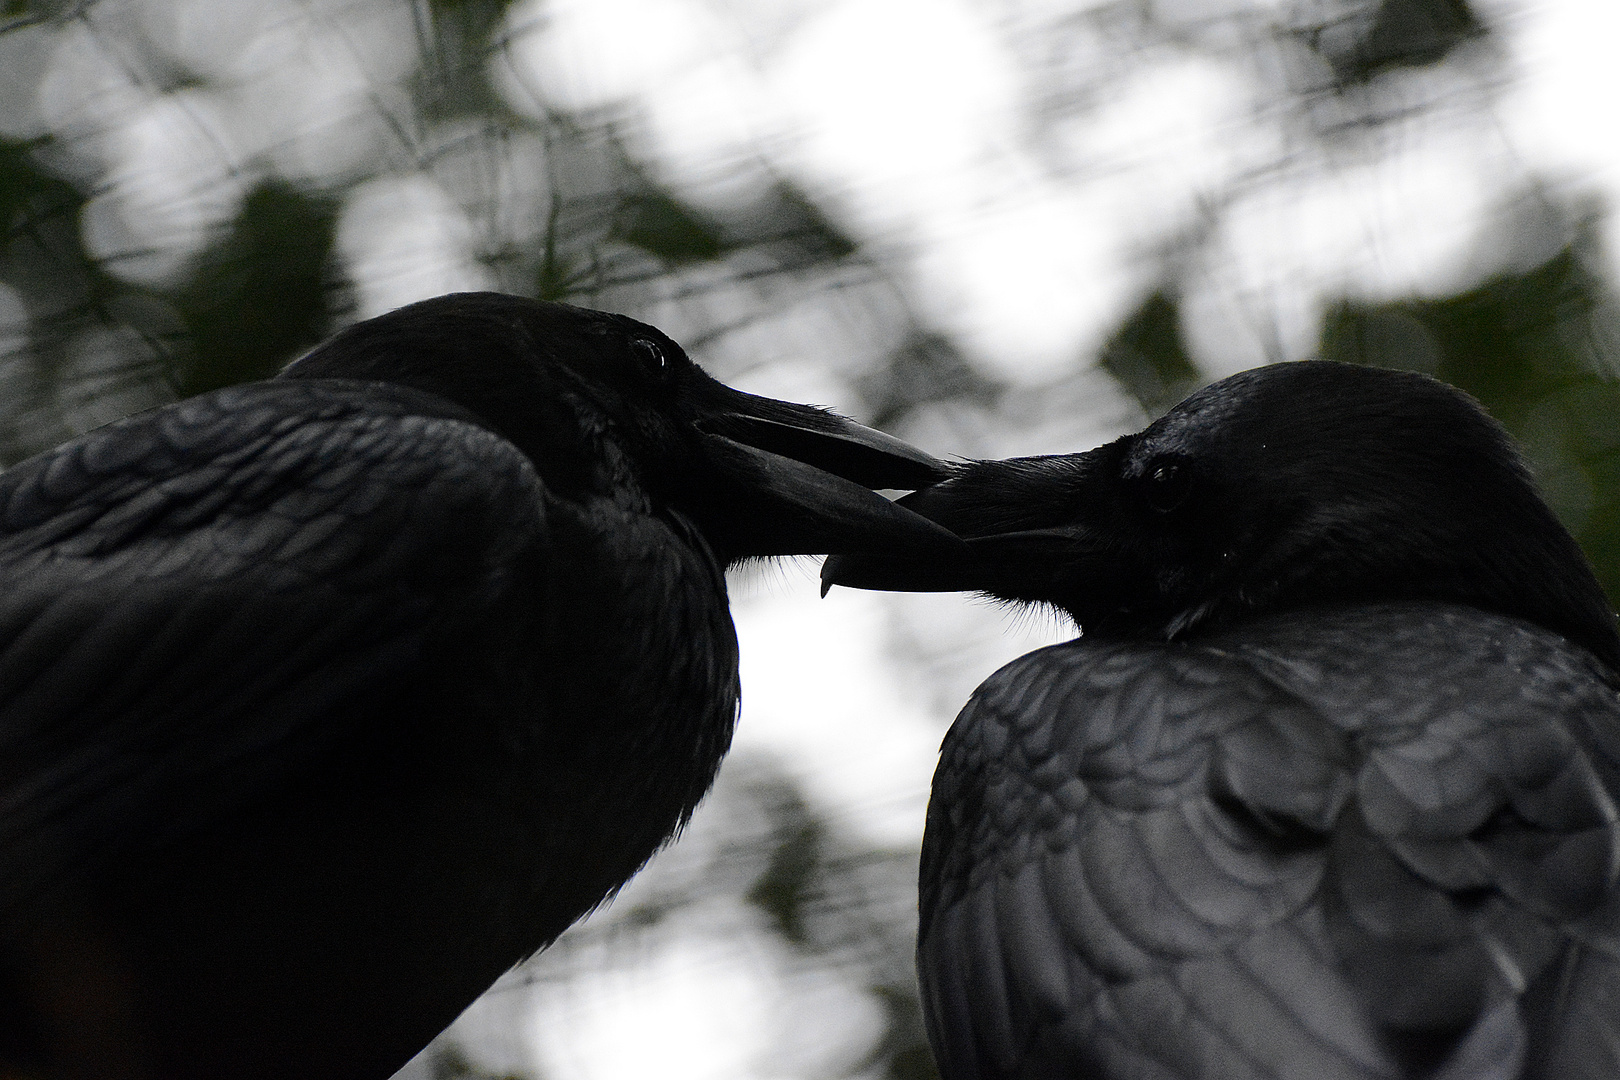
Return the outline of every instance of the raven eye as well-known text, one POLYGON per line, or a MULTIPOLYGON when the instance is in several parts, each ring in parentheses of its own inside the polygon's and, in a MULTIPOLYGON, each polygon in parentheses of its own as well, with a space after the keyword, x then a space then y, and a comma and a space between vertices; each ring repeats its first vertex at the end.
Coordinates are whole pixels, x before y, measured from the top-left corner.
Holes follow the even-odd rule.
POLYGON ((1161 513, 1168 513, 1179 507, 1186 499, 1191 490, 1192 480, 1191 471, 1182 463, 1172 460, 1160 460, 1151 464, 1147 472, 1144 489, 1146 502, 1155 510, 1161 513))
POLYGON ((668 372, 670 366, 668 358, 661 346, 655 342, 645 338, 637 338, 632 343, 632 347, 648 370, 656 375, 663 375, 668 372))

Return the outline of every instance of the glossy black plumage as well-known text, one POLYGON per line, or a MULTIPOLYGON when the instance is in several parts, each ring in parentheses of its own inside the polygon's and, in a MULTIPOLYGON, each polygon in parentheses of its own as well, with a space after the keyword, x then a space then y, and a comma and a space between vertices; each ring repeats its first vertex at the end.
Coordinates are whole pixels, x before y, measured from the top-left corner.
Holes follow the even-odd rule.
POLYGON ((923 848, 919 969, 931 1038, 945 1079, 1023 1077, 1544 1079, 1620 1075, 1620 727, 1615 620, 1578 549, 1544 506, 1504 432, 1465 396, 1418 375, 1313 363, 1258 369, 1207 388, 1143 432, 1080 456, 978 463, 906 502, 969 538, 970 555, 898 561, 869 555, 829 559, 825 580, 868 587, 979 588, 1008 599, 1057 603, 1082 625, 1083 637, 1015 660, 978 689, 944 741, 923 848))
POLYGON ((507 967, 542 946, 619 886, 674 832, 706 791, 729 743, 737 705, 737 658, 722 569, 734 559, 847 545, 898 549, 956 542, 863 486, 915 486, 938 474, 925 454, 824 412, 738 393, 706 377, 659 331, 621 317, 484 293, 431 300, 349 329, 274 380, 216 392, 105 427, 0 475, 0 1061, 10 1076, 131 1078, 388 1077, 507 967))

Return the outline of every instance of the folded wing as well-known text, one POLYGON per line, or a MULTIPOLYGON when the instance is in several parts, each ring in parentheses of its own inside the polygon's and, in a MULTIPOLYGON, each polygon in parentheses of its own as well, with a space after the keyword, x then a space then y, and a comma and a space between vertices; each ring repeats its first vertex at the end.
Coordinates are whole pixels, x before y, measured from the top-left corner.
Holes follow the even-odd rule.
POLYGON ((1074 642, 1016 660, 981 687, 946 738, 925 844, 919 965, 931 1032, 947 1079, 1079 1075, 1106 1077, 1599 1077, 1620 1069, 1611 1016, 1601 1007, 1620 993, 1620 837, 1609 751, 1620 725, 1620 705, 1590 657, 1556 636, 1512 620, 1445 605, 1404 604, 1273 615, 1190 644, 1074 642))

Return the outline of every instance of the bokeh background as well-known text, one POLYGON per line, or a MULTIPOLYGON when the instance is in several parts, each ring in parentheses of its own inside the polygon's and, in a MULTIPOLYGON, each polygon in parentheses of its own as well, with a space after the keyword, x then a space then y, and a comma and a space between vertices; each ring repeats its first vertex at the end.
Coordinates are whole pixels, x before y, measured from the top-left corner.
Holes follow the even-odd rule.
MULTIPOLYGON (((0 462, 8 464, 99 424, 191 393, 268 374, 340 326, 442 292, 487 287, 626 312, 660 325, 719 377, 753 391, 828 405, 948 456, 1078 451, 1138 426, 1202 382, 1257 364, 1315 356, 1427 370, 1474 393, 1517 434, 1558 512, 1588 550, 1612 596, 1620 586, 1620 332, 1616 303, 1620 4, 1584 0, 0 0, 0 462)), ((610 905, 501 982, 400 1078, 523 1077, 532 1080, 930 1078, 911 972, 915 859, 936 743, 972 687, 1004 660, 1070 632, 1055 619, 946 596, 816 595, 814 560, 794 560, 733 576, 745 685, 741 735, 716 789, 688 830, 610 905)))

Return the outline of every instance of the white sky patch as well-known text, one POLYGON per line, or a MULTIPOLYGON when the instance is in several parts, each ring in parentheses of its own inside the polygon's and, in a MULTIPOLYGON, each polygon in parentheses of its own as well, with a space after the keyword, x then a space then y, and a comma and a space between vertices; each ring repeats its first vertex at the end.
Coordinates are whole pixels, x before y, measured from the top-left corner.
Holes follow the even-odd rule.
POLYGON ((884 596, 891 637, 908 661, 899 667, 909 676, 905 692, 927 702, 944 720, 953 719, 980 684, 1007 663, 1031 651, 1076 637, 1074 624, 1044 608, 1028 606, 1014 607, 959 593, 915 593, 884 596))
POLYGON ((111 46, 117 39, 105 37, 85 22, 76 21, 56 35, 56 46, 38 90, 38 111, 45 126, 68 143, 66 149, 82 162, 100 162, 109 152, 103 137, 151 105, 152 92, 140 86, 125 59, 111 46))
POLYGON ((957 332, 995 373, 1014 382, 1038 382, 1085 364, 1153 284, 1154 251, 1194 224, 1201 203, 1239 172, 1277 153, 1276 139, 1254 122, 1253 85, 1228 65, 1168 51, 1161 61, 1145 66, 1103 106, 1060 122, 1040 163, 1010 153, 998 171, 1001 188, 991 202, 968 207, 960 219, 922 226, 934 238, 921 257, 922 299, 942 325, 957 332))
MULTIPOLYGON (((521 39, 513 59, 553 102, 579 110, 618 105, 633 117, 630 140, 654 170, 696 203, 720 209, 768 181, 761 158, 823 196, 862 241, 913 268, 919 306, 988 370, 1016 384, 1039 384, 1089 358, 1152 284, 1159 253, 1214 212, 1222 218, 1218 233, 1186 285, 1187 339, 1197 359, 1214 374, 1313 351, 1325 303, 1344 296, 1376 300, 1465 289, 1490 272, 1477 230, 1530 177, 1525 163, 1508 157, 1465 66, 1387 76, 1381 91, 1476 95, 1473 105, 1418 107, 1412 121, 1377 121, 1379 142, 1305 155, 1242 62, 1160 46, 1104 89, 1104 98, 1038 134, 1029 129, 1027 73, 984 9, 956 0, 836 0, 811 9, 774 49, 752 55, 737 26, 695 0, 575 0, 544 7, 536 1, 512 21, 540 28, 521 39)), ((1620 195, 1620 150, 1597 137, 1620 81, 1602 49, 1601 23, 1620 15, 1594 0, 1494 7, 1531 77, 1510 90, 1509 138, 1620 195)), ((1266 11, 1273 3, 1233 3, 1220 12, 1266 11)), ((1022 7, 1014 22, 1054 17, 1022 7)), ((1170 5, 1162 14, 1172 20, 1197 13, 1170 5)))
POLYGON ((844 0, 809 22, 795 34, 772 64, 769 77, 784 106, 797 144, 787 162, 812 180, 823 180, 860 220, 876 228, 914 221, 938 212, 957 213, 980 197, 983 184, 977 175, 1004 141, 1016 134, 1015 85, 1010 56, 972 9, 957 0, 844 0))
POLYGON ((528 0, 507 16, 512 39, 494 73, 513 107, 532 114, 543 104, 579 112, 634 112, 634 119, 619 128, 629 145, 661 179, 697 205, 721 211, 757 195, 771 179, 760 167, 760 149, 776 135, 782 122, 749 52, 742 28, 700 0, 528 0))
POLYGON ((695 205, 719 212, 757 196, 772 179, 761 167, 760 150, 780 128, 780 116, 749 57, 741 30, 700 0, 530 0, 515 7, 506 19, 510 41, 491 70, 495 82, 514 109, 535 116, 552 107, 590 114, 631 114, 618 130, 652 173, 695 205))
POLYGON ((456 198, 475 226, 484 232, 486 248, 498 249, 504 245, 537 247, 543 243, 553 205, 546 148, 542 139, 531 131, 505 131, 487 122, 471 118, 459 118, 430 126, 422 135, 421 144, 428 174, 447 194, 456 198))
POLYGON ((775 49, 755 56, 736 27, 694 0, 567 0, 518 8, 507 24, 518 32, 507 56, 514 105, 533 91, 564 109, 624 111, 627 140, 655 172, 697 204, 720 210, 770 181, 761 159, 824 197, 864 242, 914 268, 918 301, 936 326, 953 334, 979 364, 1013 383, 1040 383, 1083 363, 1139 300, 1155 263, 1141 255, 1190 222, 1202 194, 1276 146, 1252 120, 1254 87, 1231 66, 1169 50, 1094 114, 1066 126, 1056 162, 1035 157, 1018 58, 978 7, 950 0, 842 0, 809 12, 775 49))
POLYGON ((789 356, 771 357, 768 353, 762 362, 726 381, 736 389, 749 393, 828 408, 848 414, 847 404, 856 397, 851 387, 822 365, 805 363, 801 357, 789 356))
POLYGON ((739 1080, 837 1075, 867 1051, 883 1029, 879 1005, 866 994, 828 971, 803 969, 780 942, 751 924, 755 917, 740 911, 716 911, 706 920, 693 911, 674 933, 660 936, 653 948, 613 948, 610 940, 576 959, 581 974, 549 994, 542 988, 530 1019, 529 1042, 546 1075, 583 1080, 739 1080))
POLYGON ((711 8, 698 0, 527 0, 512 9, 505 22, 512 36, 506 51, 507 74, 517 82, 506 89, 514 108, 534 107, 536 92, 546 104, 568 110, 585 111, 626 104, 655 95, 670 78, 702 61, 729 54, 736 41, 733 26, 719 19, 711 8))
POLYGON ((764 167, 764 151, 779 137, 779 114, 757 69, 741 56, 734 54, 712 59, 671 76, 645 102, 644 148, 649 160, 657 164, 659 177, 678 190, 687 202, 720 213, 760 196, 775 179, 764 167))
POLYGON ((10 30, 0 36, 0 136, 19 141, 34 138, 46 133, 38 105, 39 81, 61 30, 45 23, 10 30))
POLYGON ((815 190, 830 190, 834 201, 879 247, 912 254, 918 277, 918 299, 937 325, 955 334, 975 358, 1005 379, 1034 382, 1074 366, 1134 295, 1137 284, 1119 272, 1112 218, 1085 193, 1055 186, 1027 156, 1014 56, 970 7, 955 3, 922 3, 916 0, 864 0, 836 5, 795 36, 769 77, 790 116, 790 142, 779 158, 815 190))
POLYGON ((429 178, 418 175, 383 178, 363 184, 350 195, 339 220, 337 248, 344 260, 357 293, 357 318, 369 318, 412 302, 452 292, 493 288, 493 274, 475 259, 475 230, 463 211, 429 178))
MULTIPOLYGON (((278 3, 245 48, 229 56, 229 71, 221 76, 242 129, 278 174, 325 185, 370 168, 398 136, 389 125, 390 114, 403 117, 408 111, 400 82, 409 76, 418 55, 408 10, 396 5, 355 5, 323 11, 278 3)), ((199 4, 189 10, 183 24, 192 34, 216 17, 217 5, 199 4)))
POLYGON ((112 272, 128 280, 155 285, 168 284, 182 275, 190 259, 229 228, 255 175, 243 167, 218 101, 202 91, 152 96, 123 123, 105 134, 105 153, 110 160, 105 189, 91 199, 83 211, 82 224, 86 249, 112 272))
POLYGON ((958 215, 933 219, 917 257, 918 301, 938 326, 951 332, 983 368, 1012 383, 1033 383, 1053 378, 1083 365, 1136 300, 1145 282, 1119 259, 1117 230, 1108 228, 1099 201, 1086 192, 1065 191, 1046 181, 1035 181, 1017 193, 958 215))
POLYGON ((910 846, 920 841, 930 780, 947 717, 935 714, 910 689, 888 653, 885 615, 880 596, 839 588, 821 601, 813 575, 788 564, 779 583, 733 589, 732 609, 741 647, 743 706, 735 747, 768 751, 803 784, 819 810, 878 845, 910 846))
POLYGON ((1121 249, 1145 249, 1193 223, 1204 202, 1227 188, 1239 174, 1280 158, 1283 148, 1279 130, 1261 120, 1260 87, 1237 65, 1167 47, 1129 73, 1111 99, 1097 109, 1064 118, 1049 133, 1060 176, 1077 186, 1098 190, 1100 206, 1094 227, 1121 234, 1121 249))
POLYGON ((1616 103, 1620 101, 1620 66, 1614 62, 1614 45, 1620 38, 1620 6, 1605 0, 1527 0, 1518 4, 1500 4, 1500 15, 1509 31, 1506 36, 1519 69, 1498 112, 1509 140, 1528 162, 1551 177, 1599 193, 1606 211, 1602 223, 1609 274, 1620 280, 1620 140, 1613 137, 1616 103))
POLYGON ((684 1080, 712 1080, 748 1076, 753 1059, 766 1049, 775 973, 751 951, 739 950, 737 938, 715 942, 683 936, 666 941, 640 965, 615 964, 609 957, 566 984, 564 992, 541 1002, 532 1017, 532 1045, 547 1074, 590 1080, 633 1080, 653 1076, 684 1080))
POLYGON ((270 43, 286 35, 290 28, 306 22, 310 9, 291 0, 257 0, 253 3, 220 4, 213 0, 153 0, 135 5, 148 37, 187 69, 212 82, 231 84, 253 76, 270 43))

